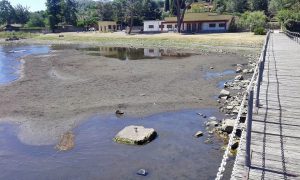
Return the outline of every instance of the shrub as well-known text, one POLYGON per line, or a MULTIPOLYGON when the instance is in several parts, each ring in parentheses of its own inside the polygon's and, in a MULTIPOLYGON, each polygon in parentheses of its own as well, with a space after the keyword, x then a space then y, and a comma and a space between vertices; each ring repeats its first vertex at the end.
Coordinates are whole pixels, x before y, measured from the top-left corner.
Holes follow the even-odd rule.
POLYGON ((266 32, 264 28, 263 27, 259 27, 254 29, 254 34, 257 35, 266 35, 266 32))

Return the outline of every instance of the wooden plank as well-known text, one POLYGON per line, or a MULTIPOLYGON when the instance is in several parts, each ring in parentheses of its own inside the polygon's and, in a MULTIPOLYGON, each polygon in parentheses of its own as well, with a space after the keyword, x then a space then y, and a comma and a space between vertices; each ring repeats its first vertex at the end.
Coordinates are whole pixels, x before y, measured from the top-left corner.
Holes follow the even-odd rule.
MULTIPOLYGON (((283 34, 271 34, 270 41, 268 45, 265 68, 263 75, 263 81, 261 85, 260 98, 260 103, 262 107, 253 111, 257 113, 253 115, 251 147, 252 151, 252 164, 254 167, 250 169, 249 175, 249 179, 276 179, 300 179, 300 95, 299 91, 300 87, 300 72, 298 69, 300 66, 300 46, 295 44, 293 41, 283 34), (283 164, 286 166, 286 178, 283 173, 283 164), (264 170, 262 166, 263 158, 265 163, 264 170), (278 93, 280 99, 281 107, 279 106, 278 93), (280 135, 280 129, 282 130, 280 135), (278 91, 279 84, 279 93, 278 91), (283 161, 284 154, 284 163, 283 161)), ((245 156, 245 139, 242 139, 243 143, 237 159, 237 163, 234 168, 235 172, 243 173, 245 156)), ((232 179, 244 179, 240 174, 230 178, 232 179)))

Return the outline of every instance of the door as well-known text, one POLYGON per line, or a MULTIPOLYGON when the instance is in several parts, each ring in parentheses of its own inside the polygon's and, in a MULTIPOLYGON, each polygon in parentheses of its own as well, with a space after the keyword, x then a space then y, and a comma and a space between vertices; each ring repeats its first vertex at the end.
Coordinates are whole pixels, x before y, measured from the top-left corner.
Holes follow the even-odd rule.
POLYGON ((187 32, 191 32, 191 24, 187 24, 187 32))

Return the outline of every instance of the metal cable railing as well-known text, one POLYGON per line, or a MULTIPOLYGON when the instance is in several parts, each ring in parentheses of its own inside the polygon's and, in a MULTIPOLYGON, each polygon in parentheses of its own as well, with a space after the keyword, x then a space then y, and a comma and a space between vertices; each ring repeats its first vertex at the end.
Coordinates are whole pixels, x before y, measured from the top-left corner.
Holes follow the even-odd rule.
POLYGON ((284 32, 288 37, 292 39, 298 43, 300 43, 300 33, 296 32, 288 31, 290 30, 285 30, 284 32))
MULTIPOLYGON (((228 158, 229 158, 229 153, 234 142, 237 139, 236 134, 237 129, 239 128, 242 130, 242 134, 239 140, 239 146, 237 156, 238 157, 241 145, 241 140, 245 135, 244 130, 245 132, 245 127, 240 128, 240 119, 243 111, 245 107, 246 100, 251 91, 252 97, 247 99, 249 100, 250 99, 253 103, 253 88, 255 83, 255 79, 257 79, 256 83, 257 87, 256 89, 256 93, 259 94, 260 86, 262 78, 262 75, 264 67, 265 57, 268 44, 269 37, 270 35, 270 31, 269 31, 266 36, 259 60, 255 68, 253 75, 245 93, 244 94, 240 107, 238 114, 235 120, 235 124, 234 125, 233 130, 229 137, 229 141, 223 156, 223 158, 219 168, 215 179, 218 180, 222 179, 222 178, 224 174, 228 158)), ((250 114, 247 115, 247 119, 252 118, 252 108, 250 114)), ((257 108, 259 105, 259 95, 256 102, 257 108)), ((237 162, 237 157, 233 165, 235 166, 237 162)), ((235 171, 232 171, 232 176, 234 176, 235 171)), ((249 153, 247 158, 248 158, 251 158, 250 157, 249 153)), ((246 167, 248 165, 250 164, 246 164, 245 163, 246 167)), ((248 159, 248 163, 251 161, 248 159)), ((252 105, 251 108, 253 107, 252 105)), ((250 142, 245 142, 248 143, 250 142)))

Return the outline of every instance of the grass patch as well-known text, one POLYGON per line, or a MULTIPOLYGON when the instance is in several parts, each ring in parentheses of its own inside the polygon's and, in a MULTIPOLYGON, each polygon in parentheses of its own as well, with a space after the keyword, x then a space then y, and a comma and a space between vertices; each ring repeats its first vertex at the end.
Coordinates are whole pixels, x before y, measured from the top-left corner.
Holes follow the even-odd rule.
POLYGON ((23 39, 28 38, 32 38, 36 36, 37 36, 37 34, 25 32, 0 32, 0 38, 3 39, 15 37, 23 39))
POLYGON ((87 43, 117 46, 131 46, 135 47, 139 46, 146 47, 164 47, 169 48, 171 47, 188 49, 186 48, 192 48, 196 49, 201 48, 217 46, 226 47, 261 47, 263 43, 264 36, 256 36, 252 33, 224 33, 206 34, 184 35, 173 33, 169 33, 153 34, 149 35, 145 34, 131 35, 127 35, 119 33, 91 33, 62 33, 65 37, 59 37, 58 34, 49 34, 45 35, 41 34, 34 37, 35 40, 48 41, 52 41, 52 43, 61 43, 65 42, 70 43, 87 43))

